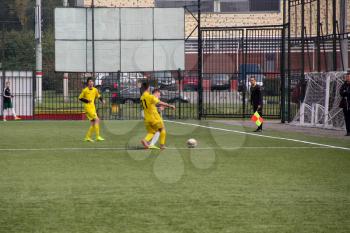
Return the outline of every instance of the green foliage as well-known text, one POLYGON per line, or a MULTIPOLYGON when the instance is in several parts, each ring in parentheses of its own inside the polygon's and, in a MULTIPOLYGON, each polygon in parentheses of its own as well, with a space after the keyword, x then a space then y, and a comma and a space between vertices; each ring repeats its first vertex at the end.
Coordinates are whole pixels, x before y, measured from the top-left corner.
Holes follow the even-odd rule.
MULTIPOLYGON (((35 49, 34 28, 35 10, 34 12, 35 0, 4 0, 0 2, 0 20, 8 20, 12 23, 7 23, 1 32, 0 43, 0 60, 3 69, 12 70, 31 70, 35 69, 35 49)), ((54 66, 54 8, 62 5, 62 0, 46 0, 42 2, 42 25, 43 35, 42 39, 43 53, 43 67, 48 70, 52 70, 54 66)))
POLYGON ((2 65, 5 70, 22 70, 26 69, 29 70, 34 69, 35 65, 35 50, 34 35, 33 31, 13 31, 15 30, 9 32, 5 32, 5 39, 2 43, 5 49, 3 54, 4 54, 2 65))

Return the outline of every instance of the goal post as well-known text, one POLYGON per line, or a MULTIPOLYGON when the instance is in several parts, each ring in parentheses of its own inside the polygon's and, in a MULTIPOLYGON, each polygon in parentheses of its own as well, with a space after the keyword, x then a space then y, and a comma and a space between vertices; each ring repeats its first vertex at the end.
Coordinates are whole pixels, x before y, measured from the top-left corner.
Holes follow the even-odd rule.
POLYGON ((309 73, 305 74, 306 88, 305 96, 303 100, 300 104, 300 108, 292 122, 292 124, 303 126, 315 127, 331 129, 342 129, 344 126, 344 120, 342 110, 339 106, 341 99, 340 92, 339 94, 340 88, 344 81, 345 72, 323 72, 319 73, 309 73))

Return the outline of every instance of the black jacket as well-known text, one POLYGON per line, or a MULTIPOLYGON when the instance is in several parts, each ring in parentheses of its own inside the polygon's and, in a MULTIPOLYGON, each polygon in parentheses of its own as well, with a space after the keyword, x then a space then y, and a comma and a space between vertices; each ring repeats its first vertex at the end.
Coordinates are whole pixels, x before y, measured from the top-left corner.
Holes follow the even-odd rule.
POLYGON ((262 106, 263 104, 263 99, 262 95, 261 88, 260 86, 256 84, 253 88, 253 86, 251 86, 250 91, 251 95, 250 102, 252 106, 258 106, 258 105, 262 106))
POLYGON ((10 89, 6 87, 4 90, 3 95, 4 101, 6 102, 7 101, 11 101, 12 94, 11 93, 10 89))
POLYGON ((350 108, 350 83, 345 82, 341 87, 340 90, 340 94, 342 98, 342 99, 339 106, 341 108, 345 108, 349 110, 350 108))

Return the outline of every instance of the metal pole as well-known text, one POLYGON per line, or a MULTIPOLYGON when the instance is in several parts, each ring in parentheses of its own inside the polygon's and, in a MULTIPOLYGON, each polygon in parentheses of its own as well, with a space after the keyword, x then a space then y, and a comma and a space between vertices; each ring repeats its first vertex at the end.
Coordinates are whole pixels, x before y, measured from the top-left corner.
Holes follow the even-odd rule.
POLYGON ((340 3, 340 24, 341 44, 341 49, 343 65, 343 71, 347 72, 349 64, 348 65, 349 60, 348 55, 348 39, 346 35, 347 31, 348 24, 347 20, 348 16, 348 4, 349 4, 347 0, 341 0, 340 3))
POLYGON ((285 69, 286 65, 285 54, 285 42, 286 36, 285 32, 286 28, 286 0, 284 0, 283 3, 283 25, 282 34, 281 53, 281 96, 281 122, 284 123, 285 123, 285 80, 285 75, 286 71, 285 69))
POLYGON ((317 71, 320 72, 321 72, 321 46, 320 42, 321 32, 321 5, 320 0, 317 0, 317 36, 316 40, 317 46, 317 71))
POLYGON ((288 83, 287 89, 288 107, 287 105, 288 111, 288 122, 292 121, 291 120, 291 96, 290 92, 291 76, 291 68, 292 70, 291 63, 291 2, 288 0, 288 53, 287 57, 288 61, 288 83))
POLYGON ((202 106, 203 98, 202 78, 202 41, 201 22, 201 4, 200 0, 197 1, 198 12, 197 10, 198 18, 198 68, 198 93, 198 119, 201 120, 203 114, 202 110, 203 110, 202 106))
POLYGON ((301 54, 301 63, 302 67, 301 72, 303 77, 304 77, 305 69, 305 0, 302 0, 301 3, 301 45, 302 49, 301 54))
POLYGON ((333 21, 332 19, 333 25, 333 71, 336 71, 337 69, 337 5, 336 7, 337 3, 336 0, 334 0, 332 1, 333 15, 333 21))
MULTIPOLYGON (((64 73, 63 78, 63 90, 64 102, 69 102, 69 89, 68 80, 69 76, 68 73, 64 73)), ((68 7, 68 0, 63 0, 63 5, 64 7, 68 7)))
POLYGON ((36 5, 35 10, 36 8, 35 27, 36 50, 36 102, 41 103, 42 101, 42 74, 43 76, 42 67, 42 55, 41 26, 41 0, 36 0, 36 5))
POLYGON ((92 68, 94 78, 95 76, 95 45, 94 36, 95 32, 94 27, 95 26, 94 23, 94 10, 95 6, 94 4, 94 0, 92 0, 92 68))
POLYGON ((305 92, 305 52, 305 0, 301 0, 301 21, 301 40, 302 46, 301 44, 302 49, 301 54, 301 65, 302 63, 301 72, 302 77, 301 84, 302 82, 301 89, 301 93, 302 93, 299 98, 300 103, 304 102, 305 92))

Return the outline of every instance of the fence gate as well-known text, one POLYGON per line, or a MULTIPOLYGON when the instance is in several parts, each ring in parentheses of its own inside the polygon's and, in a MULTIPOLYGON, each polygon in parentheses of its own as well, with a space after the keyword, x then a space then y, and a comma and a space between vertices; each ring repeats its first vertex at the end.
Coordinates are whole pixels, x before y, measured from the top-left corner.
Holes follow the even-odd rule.
POLYGON ((250 94, 249 91, 250 87, 249 78, 253 76, 255 77, 259 85, 263 86, 264 104, 264 115, 271 118, 280 118, 281 114, 281 62, 284 58, 283 47, 283 26, 266 26, 262 27, 230 28, 202 28, 202 84, 203 88, 202 97, 202 117, 248 117, 253 113, 249 101, 250 94))

